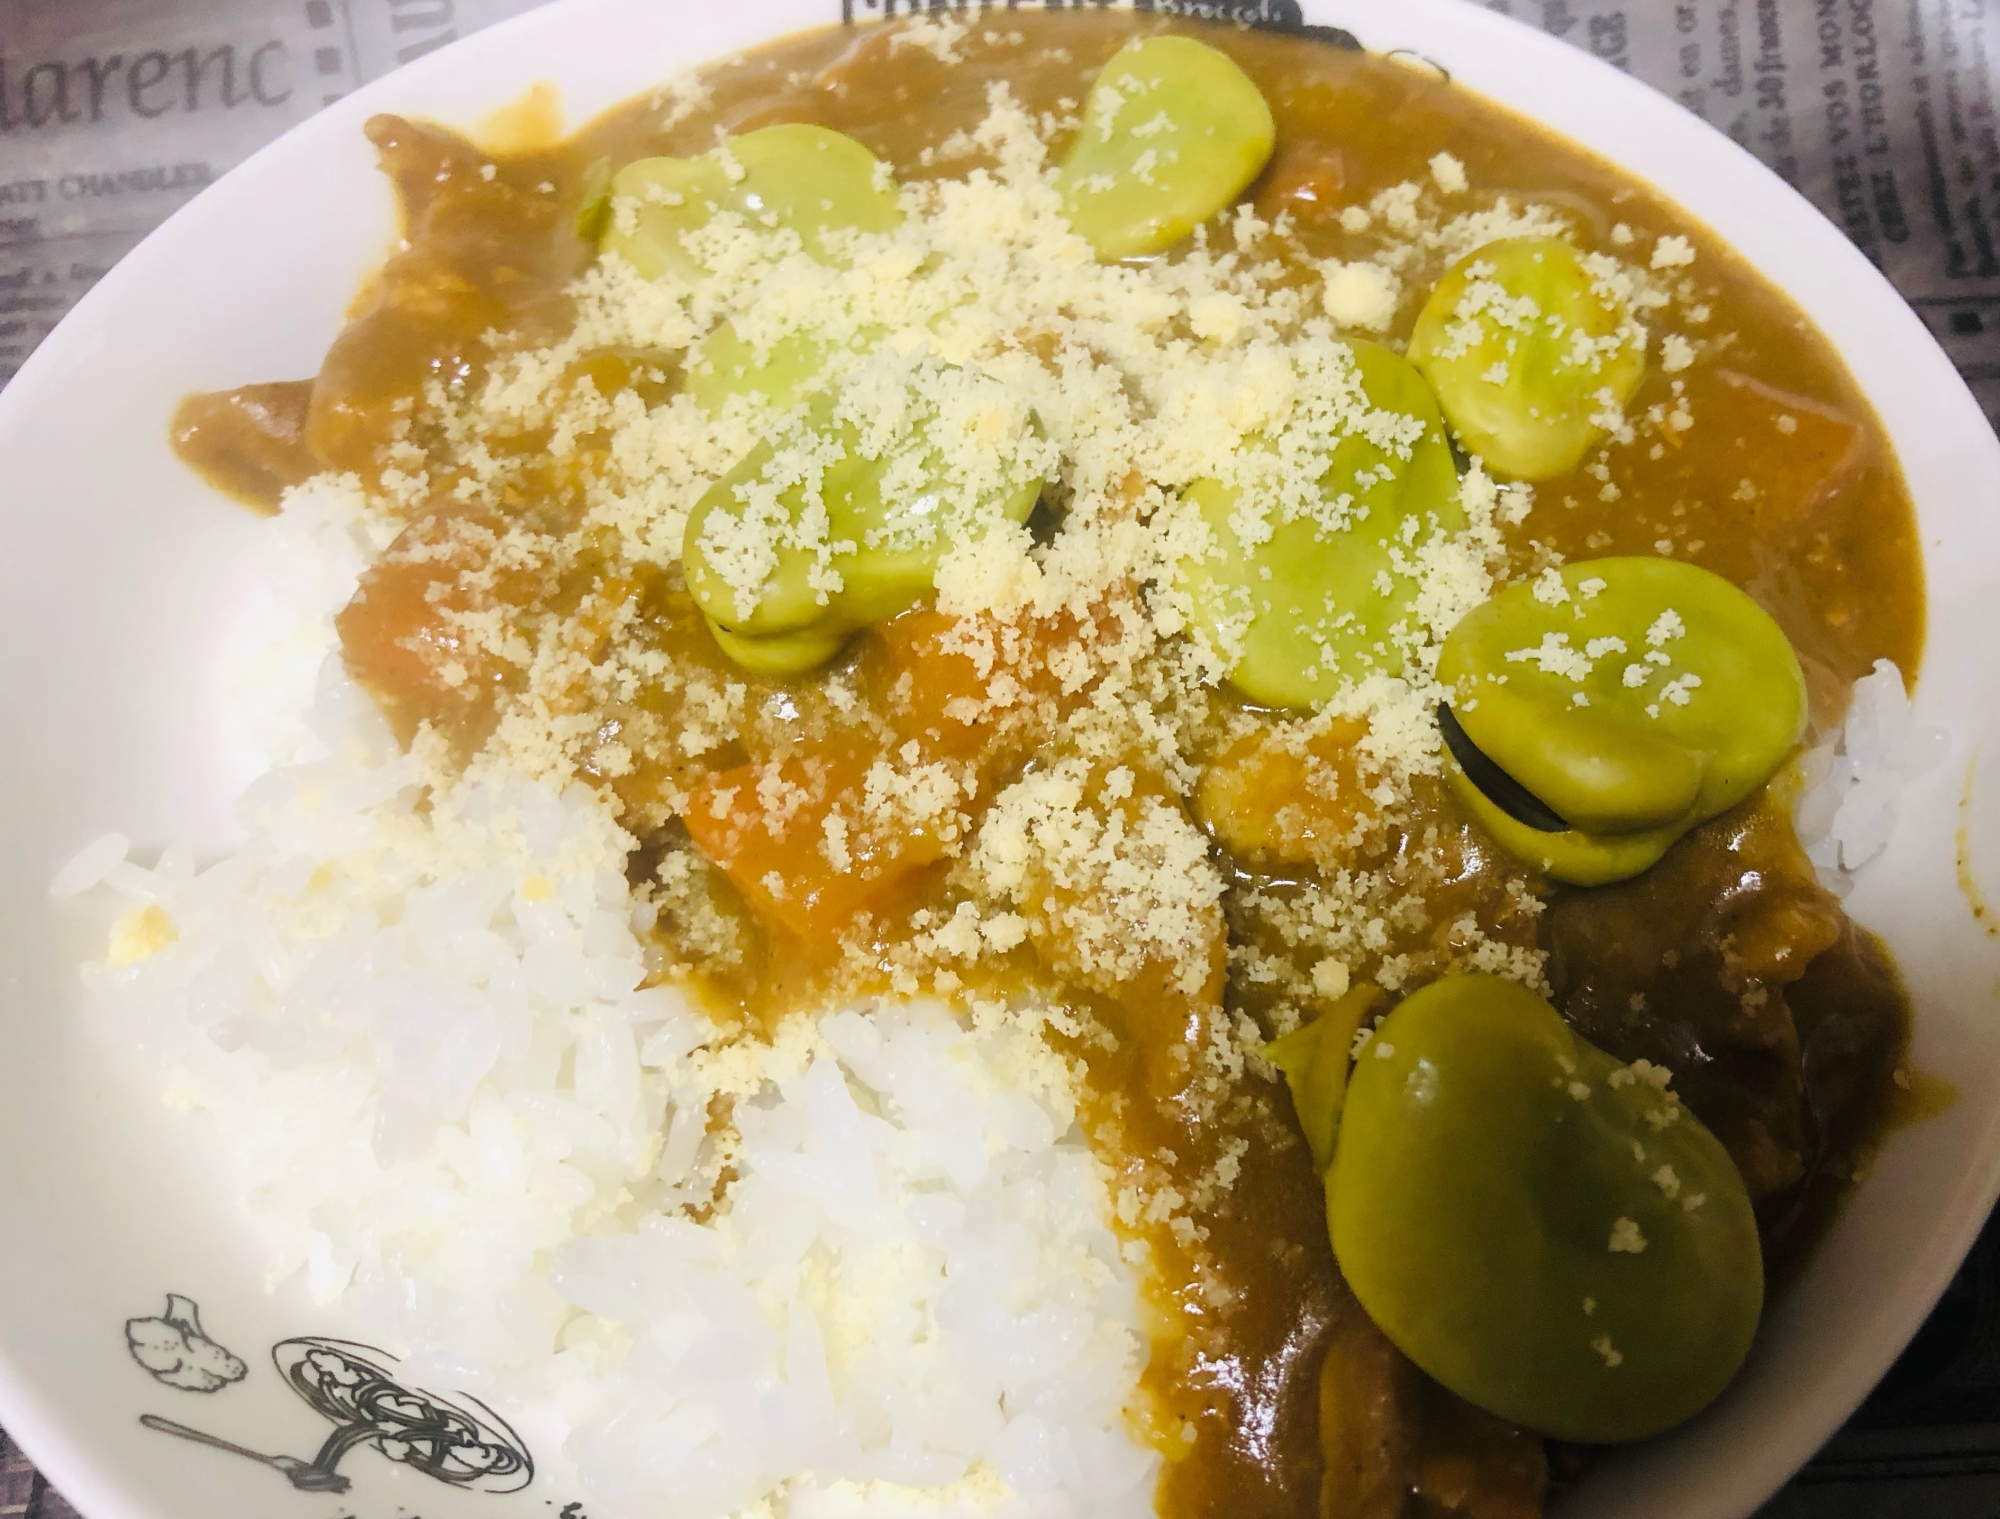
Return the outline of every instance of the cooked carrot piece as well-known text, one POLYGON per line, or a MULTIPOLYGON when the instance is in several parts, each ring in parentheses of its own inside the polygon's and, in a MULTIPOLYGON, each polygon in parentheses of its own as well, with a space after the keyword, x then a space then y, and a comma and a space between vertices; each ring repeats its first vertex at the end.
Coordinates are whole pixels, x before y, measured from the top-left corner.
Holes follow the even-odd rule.
POLYGON ((873 760, 863 753, 836 749, 791 759, 742 766, 713 775, 695 789, 684 821, 699 847, 761 914, 806 939, 828 946, 863 912, 946 852, 943 841, 921 827, 896 826, 893 819, 875 819, 868 792, 873 760))

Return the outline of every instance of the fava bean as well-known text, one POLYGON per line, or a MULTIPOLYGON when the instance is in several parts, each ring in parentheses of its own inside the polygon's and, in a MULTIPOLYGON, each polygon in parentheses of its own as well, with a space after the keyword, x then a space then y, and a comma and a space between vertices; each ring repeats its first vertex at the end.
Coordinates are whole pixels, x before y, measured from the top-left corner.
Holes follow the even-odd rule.
POLYGON ((1803 733, 1807 709, 1803 673, 1781 629, 1750 597, 1721 577, 1680 560, 1636 557, 1579 562, 1536 582, 1513 584, 1466 616, 1447 638, 1437 670, 1457 722, 1477 749, 1569 827, 1565 832, 1529 827, 1490 798, 1456 761, 1447 764, 1454 790, 1507 851, 1567 882, 1591 886, 1635 875, 1652 865, 1681 834, 1746 797, 1773 774, 1803 733))
POLYGON ((611 178, 611 214, 602 247, 631 263, 644 278, 655 279, 670 271, 693 281, 710 272, 684 245, 684 236, 705 226, 718 209, 732 210, 760 229, 785 228, 797 234, 807 253, 829 262, 836 254, 828 235, 845 230, 885 233, 899 223, 896 190, 881 162, 855 140, 817 125, 789 124, 757 129, 695 158, 656 157, 629 162, 611 178), (627 200, 637 212, 621 226, 617 208, 627 200))
POLYGON ((802 674, 818 668, 839 653, 852 630, 840 625, 761 636, 737 635, 710 619, 707 627, 722 651, 731 661, 753 674, 780 678, 802 674))
POLYGON ((1436 286, 1416 322, 1408 349, 1409 358, 1428 379, 1459 443, 1497 474, 1530 481, 1557 477, 1575 468, 1636 390, 1645 370, 1644 337, 1623 298, 1605 279, 1593 274, 1575 248, 1556 237, 1523 237, 1487 243, 1453 267, 1436 286))
POLYGON ((718 412, 731 395, 759 394, 770 407, 787 407, 813 389, 826 365, 830 346, 810 330, 793 331, 777 341, 762 355, 741 337, 733 323, 724 320, 696 348, 687 367, 687 389, 692 398, 707 411, 718 412))
POLYGON ((1188 236, 1194 228, 1231 204, 1258 175, 1271 154, 1276 132, 1268 105, 1250 78, 1224 53, 1187 37, 1155 36, 1128 43, 1103 67, 1084 104, 1079 132, 1060 170, 1058 183, 1071 224, 1105 261, 1159 252, 1188 236))
MULTIPOLYGON (((830 658, 847 634, 905 610, 930 592, 939 560, 949 542, 977 535, 997 524, 1025 522, 1043 484, 1029 416, 1011 437, 998 436, 971 461, 982 474, 969 481, 938 441, 948 422, 938 407, 915 403, 900 434, 888 442, 870 435, 828 395, 812 402, 807 429, 779 446, 768 439, 705 493, 690 515, 683 541, 683 563, 689 589, 726 652, 750 669, 791 674, 830 658)), ((990 425, 1005 431, 1003 418, 1016 413, 998 382, 961 373, 956 419, 964 423, 963 403, 987 396, 990 425)))
POLYGON ((1741 1366, 1760 1320, 1763 1286, 1759 1235, 1748 1194, 1723 1145, 1664 1088, 1665 1072, 1640 1063, 1628 1068, 1573 1034, 1549 1003, 1515 983, 1484 975, 1461 975, 1427 986, 1390 1011, 1354 1064, 1327 1182, 1332 1241, 1343 1274, 1369 1315, 1398 1348, 1446 1389, 1502 1418, 1558 1439, 1595 1444, 1641 1439, 1680 1423, 1711 1401, 1741 1366))
POLYGON ((1316 1018, 1266 1047, 1264 1058, 1284 1075, 1317 1171, 1324 1173, 1332 1162, 1355 1036, 1363 1024, 1385 1003, 1386 997, 1379 987, 1365 984, 1351 990, 1316 1018))
POLYGON ((1392 635, 1409 617, 1419 586, 1405 570, 1414 548, 1438 531, 1455 532, 1465 527, 1455 468, 1430 391, 1409 363, 1377 344, 1350 343, 1369 406, 1422 424, 1416 442, 1394 451, 1358 430, 1338 442, 1319 487, 1327 508, 1344 501, 1343 524, 1333 529, 1315 513, 1272 523, 1264 541, 1246 545, 1236 528, 1242 492, 1213 479, 1197 481, 1186 490, 1214 540, 1208 556, 1183 563, 1180 583, 1192 599, 1195 623, 1221 644, 1240 626, 1240 656, 1228 679, 1251 701, 1305 709, 1325 702, 1346 682, 1374 671, 1401 674, 1405 658, 1392 635))

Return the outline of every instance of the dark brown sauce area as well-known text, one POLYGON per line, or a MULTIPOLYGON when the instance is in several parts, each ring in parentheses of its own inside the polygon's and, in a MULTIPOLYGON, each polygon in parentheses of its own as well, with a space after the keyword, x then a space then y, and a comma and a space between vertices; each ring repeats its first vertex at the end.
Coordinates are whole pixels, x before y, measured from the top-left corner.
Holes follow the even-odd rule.
MULTIPOLYGON (((1274 108, 1281 148, 1253 193, 1266 213, 1291 212, 1312 259, 1365 254, 1334 213, 1455 154, 1476 185, 1573 210, 1583 239, 1611 249, 1614 225, 1690 238, 1712 313, 1700 334, 1720 355, 1673 380, 1656 368, 1630 410, 1684 402, 1698 421, 1678 448, 1614 450, 1607 473, 1549 482, 1511 546, 1518 560, 1672 552, 1744 584, 1781 622, 1808 669, 1817 726, 1836 720, 1848 685, 1882 656, 1913 672, 1921 648, 1922 580, 1912 512, 1894 460, 1854 382, 1790 304, 1700 229, 1598 161, 1433 78, 1322 43, 1242 31, 1202 31, 1252 73, 1274 108)), ((1061 986, 1116 1042, 1090 1049, 1094 1129, 1139 1192, 1194 1186, 1240 1146, 1237 1182, 1196 1209, 1208 1240, 1194 1252, 1151 1225, 1166 1325, 1147 1375, 1157 1441, 1169 1454, 1158 1506, 1171 1519, 1216 1516, 1532 1515, 1550 1478, 1541 1443, 1451 1399, 1386 1345, 1341 1282, 1326 1239, 1322 1194, 1282 1091, 1252 1074, 1222 1103, 1197 1100, 1183 1058, 1207 1003, 1263 1016, 1271 997, 1240 971, 1224 979, 1218 921, 1216 975, 1198 998, 1151 978, 1122 988, 1080 983, 1052 939, 1031 939, 1007 969, 1061 986)), ((321 466, 380 480, 429 386, 460 394, 484 376, 495 331, 527 347, 564 329, 567 285, 593 255, 576 224, 603 162, 706 149, 717 131, 809 120, 848 133, 915 179, 923 150, 979 120, 995 78, 1036 112, 1080 99, 1099 64, 1149 19, 1114 13, 1010 16, 953 68, 877 29, 807 35, 713 68, 705 107, 669 130, 648 100, 612 112, 566 143, 494 161, 449 132, 380 117, 368 129, 405 204, 406 234, 312 382, 190 398, 175 423, 181 455, 223 489, 264 503, 321 466)), ((1775 1276, 1802 1255, 1908 1095, 1896 1083, 1907 1045, 1907 1006, 1886 955, 1818 885, 1776 804, 1758 799, 1696 831, 1640 881, 1596 892, 1555 892, 1538 922, 1509 892, 1524 880, 1437 791, 1371 861, 1424 897, 1382 951, 1411 957, 1413 987, 1450 962, 1449 925, 1471 911, 1503 942, 1546 947, 1559 1004, 1579 1030, 1617 1055, 1667 1064, 1690 1105, 1724 1138, 1758 1199, 1775 1276)), ((491 521, 451 501, 450 473, 434 462, 432 499, 338 621, 347 658, 406 735, 427 721, 468 750, 486 739, 519 674, 466 649, 442 613, 476 604, 646 642, 682 667, 726 670, 677 574, 569 540, 599 441, 557 461, 530 435, 506 441, 525 463, 514 492, 491 521), (534 566, 493 564, 499 532, 527 526, 548 548, 534 566)), ((697 761, 659 741, 686 717, 670 692, 596 710, 604 746, 634 761, 585 769, 645 834, 634 881, 691 852, 822 874, 794 843, 675 817, 668 803, 750 763, 798 763, 835 791, 874 755, 905 742, 976 765, 984 798, 1031 761, 1048 717, 966 732, 938 716, 975 675, 935 652, 934 613, 919 610, 860 640, 843 662, 870 697, 866 722, 829 710, 812 686, 750 681, 742 731, 697 761)), ((705 903, 668 911, 660 932, 678 950, 721 921, 736 938, 710 979, 717 995, 760 1021, 811 1001, 839 977, 843 935, 889 943, 916 912, 947 901, 937 852, 905 839, 778 908, 704 873, 705 903)), ((1299 959, 1260 901, 1281 903, 1315 877, 1310 846, 1237 832, 1227 913, 1238 942, 1299 959)), ((605 351, 579 366, 601 393, 669 394, 677 377, 657 355, 605 351)), ((1015 665, 1030 684, 1064 643, 1094 636, 1090 626, 1039 624, 1025 634, 1015 665)), ((1215 776, 1235 775, 1275 813, 1298 780, 1213 752, 1215 776)))
POLYGON ((1907 1028, 1889 1013, 1905 1003, 1888 951, 1850 920, 1816 880, 1775 800, 1763 795, 1695 831, 1652 872, 1616 887, 1558 893, 1548 913, 1549 975, 1564 1014, 1584 1037, 1627 1060, 1645 1058, 1672 1068, 1684 1099, 1729 1148, 1759 1209, 1770 1273, 1781 1282, 1795 1270, 1878 1138, 1883 1121, 1897 1105, 1907 1028))
POLYGON ((311 380, 244 385, 228 392, 190 394, 176 409, 169 431, 176 453, 215 488, 263 513, 275 511, 282 493, 326 468, 306 443, 306 424, 315 384, 311 380))

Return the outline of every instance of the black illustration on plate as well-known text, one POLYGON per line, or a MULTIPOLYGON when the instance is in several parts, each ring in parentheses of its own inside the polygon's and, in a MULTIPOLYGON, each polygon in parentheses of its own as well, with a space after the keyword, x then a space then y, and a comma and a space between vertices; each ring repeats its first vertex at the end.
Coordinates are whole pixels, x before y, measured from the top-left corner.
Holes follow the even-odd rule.
POLYGON ((129 1353, 157 1382, 179 1390, 210 1394, 242 1380, 247 1374, 246 1362, 206 1335, 200 1323, 198 1304, 183 1295, 168 1294, 165 1311, 157 1317, 128 1319, 124 1327, 129 1353))
POLYGON ((278 1372, 297 1395, 336 1427, 311 1459, 255 1451, 223 1438, 156 1415, 141 1416, 143 1426, 241 1456, 281 1471, 297 1490, 340 1493, 349 1490, 352 1480, 337 1469, 349 1452, 366 1447, 449 1485, 492 1495, 516 1492, 533 1481, 534 1462, 520 1438, 497 1413, 467 1395, 448 1397, 398 1380, 399 1359, 365 1344, 319 1337, 282 1340, 271 1353, 278 1372))

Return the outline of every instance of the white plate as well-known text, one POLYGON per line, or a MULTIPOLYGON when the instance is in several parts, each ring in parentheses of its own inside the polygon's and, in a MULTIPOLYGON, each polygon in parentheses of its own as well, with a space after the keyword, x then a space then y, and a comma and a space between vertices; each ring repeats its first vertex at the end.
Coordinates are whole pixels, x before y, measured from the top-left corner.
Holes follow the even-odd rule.
MULTIPOLYGON (((359 1447, 340 1468, 355 1484, 345 1497, 296 1492, 281 1471, 143 1428, 141 1415, 163 1416, 262 1452, 309 1460, 336 1426, 282 1384, 270 1347, 345 1327, 292 1291, 266 1294, 232 1201, 204 1184, 203 1135, 161 1111, 142 1072, 93 1050, 76 1015, 78 961, 102 929, 49 900, 50 875, 77 847, 113 825, 144 842, 231 837, 230 799, 244 775, 224 744, 217 655, 251 577, 249 517, 200 486, 169 453, 167 418, 186 391, 312 373, 392 230, 392 202, 360 127, 383 109, 465 125, 548 79, 576 123, 700 59, 838 17, 839 0, 780 0, 699 8, 655 0, 567 0, 446 49, 342 101, 226 177, 157 231, 77 306, 0 399, 0 688, 7 700, 0 778, 0 1421, 90 1519, 382 1519, 407 1513, 553 1516, 569 1499, 541 1431, 526 1426, 514 1438, 544 1458, 536 1481, 512 1498, 475 1497, 359 1447), (247 1361, 247 1380, 207 1396, 161 1386, 127 1354, 125 1320, 159 1315, 170 1290, 201 1302, 207 1331, 247 1361)), ((2000 945, 1973 920, 1962 876, 2000 904, 2000 757, 1992 714, 2000 687, 2000 446, 1946 359, 1899 298, 1829 222, 1728 140, 1629 78, 1534 31, 1455 0, 1305 0, 1307 20, 1348 27, 1373 49, 1408 48, 1445 66, 1463 83, 1591 146, 1700 216, 1796 299, 1843 353, 1880 413, 1905 466, 1922 525, 1930 608, 1918 714, 1951 735, 1950 758, 1907 802, 1902 828, 1851 904, 1894 948, 1917 1000, 1917 1062, 1957 1082, 1961 1099, 1947 1115, 1896 1138, 1797 1286, 1775 1306, 1749 1368, 1719 1406, 1688 1429, 1612 1460, 1570 1507, 1571 1514, 1723 1519, 1750 1511, 1837 1426, 1889 1364, 1936 1299, 2000 1190, 2000 945)))

